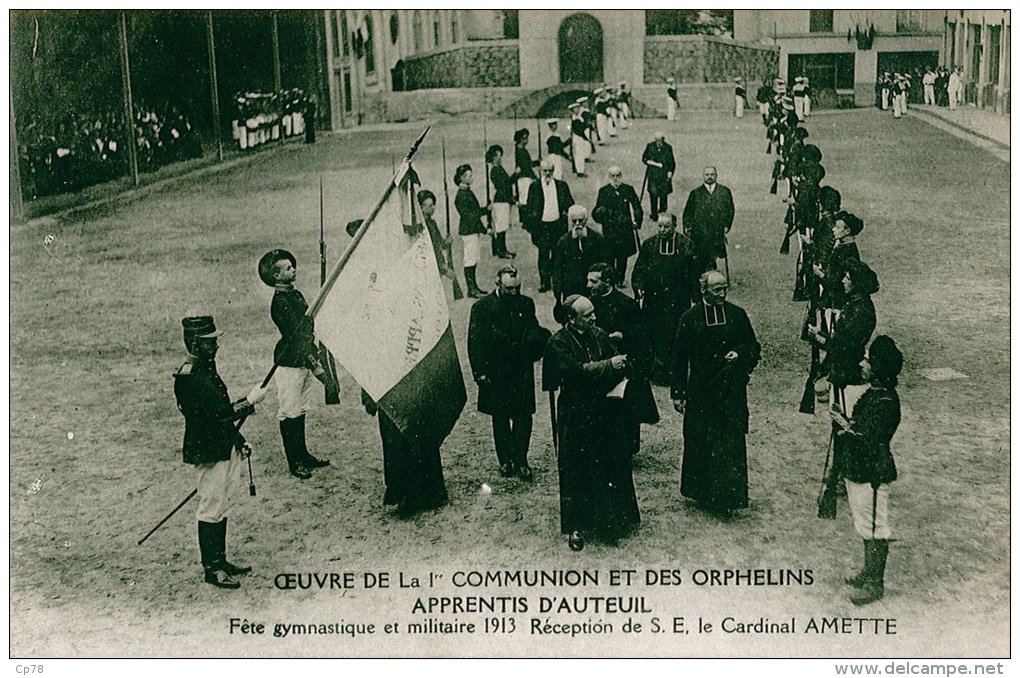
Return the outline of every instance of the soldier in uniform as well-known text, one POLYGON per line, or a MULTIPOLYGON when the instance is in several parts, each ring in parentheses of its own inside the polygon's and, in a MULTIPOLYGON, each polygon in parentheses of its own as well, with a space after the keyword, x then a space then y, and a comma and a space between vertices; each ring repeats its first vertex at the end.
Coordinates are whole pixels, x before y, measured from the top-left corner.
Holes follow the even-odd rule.
POLYGON ((658 234, 647 239, 642 245, 632 275, 632 284, 636 294, 641 301, 644 326, 648 329, 652 355, 651 382, 661 386, 669 385, 672 366, 672 348, 679 318, 690 307, 695 295, 700 268, 696 261, 692 242, 685 234, 676 232, 676 222, 672 214, 664 213, 657 218, 658 234))
POLYGON ((744 109, 746 102, 746 91, 742 79, 738 77, 734 79, 735 85, 735 118, 743 118, 744 109))
POLYGON ((622 288, 626 286, 625 278, 628 258, 637 252, 637 240, 643 217, 643 213, 638 196, 633 187, 622 182, 622 170, 617 166, 613 166, 608 169, 609 183, 600 188, 592 215, 593 219, 602 226, 602 233, 608 249, 612 265, 616 272, 614 283, 622 288))
POLYGON ((302 293, 294 287, 297 271, 296 257, 286 250, 274 249, 264 255, 257 266, 260 279, 275 290, 271 306, 271 318, 282 335, 274 350, 274 363, 277 367, 275 378, 279 404, 278 418, 285 453, 291 474, 300 479, 310 478, 312 469, 329 465, 330 461, 316 458, 309 453, 306 442, 305 417, 311 406, 313 378, 324 380, 326 373, 321 363, 314 335, 314 320, 307 315, 308 305, 302 293))
POLYGON ((548 158, 553 164, 554 169, 553 178, 559 180, 563 180, 563 175, 565 163, 569 162, 569 145, 560 137, 558 129, 558 120, 555 118, 551 118, 546 120, 550 133, 546 141, 546 145, 548 158))
POLYGON ((516 181, 517 189, 517 198, 518 204, 523 205, 527 204, 529 190, 536 177, 534 169, 539 163, 533 160, 527 148, 530 137, 529 129, 523 128, 516 131, 514 135, 515 149, 515 170, 512 178, 516 181))
POLYGON ((533 364, 542 357, 550 332, 538 324, 533 299, 520 293, 521 281, 516 267, 508 264, 497 273, 495 291, 472 305, 468 331, 468 355, 473 375, 478 387, 478 410, 491 416, 495 448, 501 477, 516 475, 527 482, 533 479, 533 473, 527 461, 536 403, 533 364))
POLYGON ((221 588, 236 589, 241 585, 235 577, 250 572, 251 568, 233 564, 226 559, 227 517, 243 483, 240 478, 242 460, 250 456, 251 448, 235 423, 254 413, 254 406, 264 398, 266 391, 257 384, 245 398, 232 402, 225 385, 217 372, 215 360, 220 334, 211 316, 195 316, 182 319, 184 341, 188 354, 187 360, 175 375, 174 389, 177 405, 185 419, 185 432, 183 444, 183 461, 196 467, 198 506, 198 539, 205 582, 221 588))
POLYGON ((756 101, 758 105, 758 109, 764 125, 768 126, 769 110, 769 106, 775 92, 772 87, 764 78, 761 85, 758 89, 756 95, 756 101))
POLYGON ((580 103, 574 102, 568 106, 572 113, 571 120, 571 155, 573 162, 573 168, 576 176, 582 177, 586 176, 586 163, 589 152, 589 147, 586 135, 585 123, 580 111, 581 107, 580 103))
POLYGON ((676 163, 672 147, 665 140, 665 136, 660 130, 654 133, 654 139, 645 148, 642 157, 642 162, 646 167, 646 180, 650 201, 649 215, 653 221, 657 220, 659 214, 668 210, 668 195, 673 192, 672 180, 676 167, 676 163))
POLYGON ((490 208, 493 228, 492 247, 492 255, 500 258, 511 259, 515 257, 515 253, 508 251, 506 243, 506 234, 509 229, 511 208, 514 202, 513 191, 513 181, 502 165, 503 149, 498 145, 491 145, 486 152, 486 161, 490 168, 489 177, 494 189, 490 208))
POLYGON ((667 100, 666 98, 667 113, 666 117, 668 121, 673 121, 676 119, 676 115, 679 103, 678 96, 678 91, 673 77, 667 77, 667 100))
POLYGON ((620 81, 617 96, 618 106, 620 114, 621 129, 626 129, 630 127, 629 121, 632 116, 631 105, 631 94, 627 89, 627 82, 620 81))
POLYGON ((458 231, 462 239, 464 272, 468 290, 468 297, 479 298, 488 293, 479 288, 476 279, 476 270, 480 253, 480 236, 488 232, 482 221, 490 207, 482 208, 471 187, 473 172, 470 165, 465 164, 458 167, 455 171, 453 181, 459 188, 454 203, 459 216, 459 224, 458 231))

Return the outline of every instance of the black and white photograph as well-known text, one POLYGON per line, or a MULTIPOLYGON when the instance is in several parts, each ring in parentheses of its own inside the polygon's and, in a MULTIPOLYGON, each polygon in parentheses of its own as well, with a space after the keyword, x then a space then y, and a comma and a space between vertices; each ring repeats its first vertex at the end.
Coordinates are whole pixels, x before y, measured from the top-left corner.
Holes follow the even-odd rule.
POLYGON ((382 8, 370 9, 9 9, 9 657, 18 674, 58 674, 58 659, 560 658, 781 659, 792 675, 941 673, 1002 674, 1011 657, 1010 216, 1011 12, 1007 9, 576 9, 382 8))

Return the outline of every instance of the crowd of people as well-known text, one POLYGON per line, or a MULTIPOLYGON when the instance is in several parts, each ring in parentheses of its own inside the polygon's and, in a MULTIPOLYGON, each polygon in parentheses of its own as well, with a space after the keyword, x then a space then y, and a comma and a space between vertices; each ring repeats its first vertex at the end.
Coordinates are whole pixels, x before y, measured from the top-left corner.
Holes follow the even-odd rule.
POLYGON ((896 383, 904 358, 893 340, 885 335, 872 338, 877 322, 872 296, 879 291, 878 274, 863 261, 857 240, 864 228, 864 220, 844 208, 839 190, 822 183, 826 176, 819 147, 807 142, 809 135, 782 80, 776 79, 772 86, 773 94, 763 115, 769 152, 776 151, 771 192, 776 194, 778 182, 787 185, 785 232, 780 252, 789 253, 791 239, 796 239, 799 251, 795 267, 792 299, 808 304, 799 336, 810 346, 811 360, 800 411, 813 414, 817 401, 827 403, 832 421, 819 504, 819 517, 835 517, 836 494, 846 493, 856 531, 863 538, 865 559, 863 570, 846 579, 856 590, 850 599, 856 604, 868 604, 884 595, 884 573, 890 537, 888 500, 890 485, 896 478, 896 467, 889 445, 901 418, 896 383))
POLYGON ((274 92, 249 91, 238 93, 235 97, 236 112, 232 122, 232 135, 240 150, 252 150, 265 144, 304 134, 306 143, 315 143, 316 98, 297 88, 274 92))
MULTIPOLYGON (((670 211, 677 159, 663 132, 656 132, 641 156, 645 174, 640 190, 625 182, 622 168, 611 166, 591 208, 575 202, 563 165, 571 160, 576 175, 584 175, 591 153, 627 128, 626 102, 603 87, 593 91, 591 106, 575 101, 569 144, 550 119, 544 160, 531 160, 528 129, 516 130, 513 173, 502 166, 503 150, 497 143, 486 148, 485 202, 476 195, 473 167, 463 163, 453 175, 467 286, 472 300, 467 337, 469 371, 477 386, 477 411, 491 418, 495 466, 500 476, 533 482, 529 452, 537 403, 535 364, 541 362, 541 390, 548 393, 559 482, 560 528, 570 550, 579 551, 592 539, 615 545, 641 523, 632 459, 641 452, 641 428, 661 421, 652 386, 668 387, 670 404, 684 418, 680 492, 709 514, 728 521, 749 506, 747 444, 749 411, 747 387, 763 352, 747 312, 727 299, 729 284, 728 234, 736 217, 732 192, 719 182, 717 167, 704 167, 699 185, 688 192, 682 210, 670 211), (530 235, 538 257, 539 294, 551 294, 558 329, 543 328, 504 238, 515 217, 530 235), (491 292, 481 289, 476 273, 483 238, 491 237, 491 255, 502 260, 491 292), (641 242, 645 195, 658 232, 641 242), (627 294, 627 265, 636 256, 627 294)), ((832 424, 818 515, 829 517, 839 488, 845 488, 855 527, 864 539, 865 569, 847 580, 856 587, 852 601, 862 605, 881 598, 889 540, 888 497, 896 472, 889 445, 900 418, 895 387, 903 356, 890 337, 872 337, 877 322, 871 296, 879 290, 877 275, 864 263, 856 243, 864 221, 842 208, 839 191, 820 184, 825 176, 819 147, 809 144, 795 98, 778 79, 760 110, 775 161, 772 192, 788 187, 785 250, 794 238, 799 245, 793 299, 808 304, 800 335, 811 347, 811 362, 801 411, 814 412, 816 400, 829 402, 832 424)), ((282 335, 276 356, 281 435, 291 473, 302 480, 325 462, 309 454, 303 438, 309 386, 323 371, 303 296, 294 289, 295 258, 287 251, 273 250, 262 259, 258 274, 276 290, 271 314, 282 335)), ((437 507, 447 502, 439 444, 426 447, 403 433, 368 398, 365 410, 380 417, 384 462, 385 504, 396 504, 402 516, 437 507)), ((243 569, 227 562, 221 529, 201 525, 226 521, 215 505, 199 518, 207 582, 233 589, 243 569)), ((195 345, 216 336, 211 319, 185 319, 189 360, 177 377, 179 388, 208 378, 210 348, 195 345)), ((231 404, 224 387, 203 397, 216 401, 217 423, 226 447, 246 451, 233 423, 265 395, 258 386, 244 400, 231 404)), ((434 220, 435 193, 422 189, 416 194, 442 276, 452 274, 444 240, 434 220)), ((181 401, 186 420, 194 409, 181 401)))
MULTIPOLYGON (((71 112, 59 118, 48 119, 32 118, 19 131, 19 155, 24 196, 29 199, 77 190, 121 176, 128 172, 128 140, 130 132, 123 123, 123 110, 117 108, 95 113, 71 112)), ((135 107, 134 135, 140 171, 148 172, 177 161, 202 156, 202 144, 186 113, 169 101, 157 107, 143 103, 135 107)))

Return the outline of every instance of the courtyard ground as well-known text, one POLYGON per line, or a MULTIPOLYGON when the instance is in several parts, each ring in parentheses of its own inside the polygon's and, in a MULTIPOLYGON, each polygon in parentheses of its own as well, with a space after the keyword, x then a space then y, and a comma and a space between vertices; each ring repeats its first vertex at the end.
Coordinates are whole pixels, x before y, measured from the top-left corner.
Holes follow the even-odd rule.
MULTIPOLYGON (((760 121, 753 113, 739 121, 720 114, 684 114, 678 122, 642 120, 597 154, 588 179, 569 179, 576 200, 590 207, 610 163, 640 187, 640 153, 656 128, 665 131, 678 159, 676 210, 710 163, 735 196, 737 214, 730 238, 733 301, 747 309, 764 351, 750 385, 750 508, 730 523, 711 519, 678 494, 682 426, 663 389, 656 392, 663 422, 646 430, 634 473, 643 520, 640 532, 613 548, 593 544, 574 554, 558 533, 558 488, 547 406, 540 401, 530 453, 537 480, 531 485, 498 477, 488 419, 474 410, 475 388, 468 383, 469 403, 442 451, 451 505, 404 521, 382 506, 382 461, 376 421, 364 414, 354 381, 343 374, 343 403, 309 414, 309 448, 334 464, 303 483, 287 474, 275 418, 275 392, 246 424, 258 491, 230 517, 230 555, 256 568, 238 592, 202 585, 192 510, 189 505, 141 547, 135 542, 193 487, 190 469, 180 462, 183 420, 173 404, 172 375, 183 360, 180 317, 210 312, 222 329, 219 372, 238 397, 266 373, 277 336, 268 314, 271 293, 257 278, 254 264, 266 249, 285 246, 300 260, 298 286, 311 299, 318 284, 319 177, 324 178, 328 256, 334 262, 349 241, 343 225, 367 213, 422 124, 324 136, 316 146, 289 145, 239 165, 90 210, 12 227, 10 235, 11 322, 11 654, 18 657, 281 656, 1003 656, 1009 653, 1009 166, 982 150, 910 116, 898 122, 873 110, 819 113, 806 124, 845 207, 865 219, 861 255, 879 273, 878 332, 893 335, 907 356, 900 387, 904 418, 893 444, 901 478, 893 486, 894 531, 884 600, 861 610, 850 605, 842 578, 862 557, 845 502, 835 522, 814 518, 827 437, 827 418, 796 413, 809 350, 797 339, 804 306, 790 301, 794 260, 779 254, 784 206, 768 189, 771 166, 760 121), (527 596, 530 611, 517 615, 514 634, 432 635, 383 634, 381 624, 437 619, 482 622, 482 614, 412 614, 417 596, 527 596), (643 578, 632 587, 453 588, 453 572, 508 570, 590 570, 635 569, 643 578), (798 621, 797 635, 648 633, 650 618, 695 620, 798 621), (654 612, 640 615, 541 613, 539 596, 643 595, 654 612), (698 569, 811 569, 814 583, 801 586, 697 586, 690 577, 698 569), (272 623, 376 623, 374 635, 275 637, 229 634, 230 618, 272 623), (799 630, 812 617, 896 618, 896 634, 804 634, 799 630), (278 573, 358 572, 359 586, 349 590, 280 590, 273 585, 278 573), (560 622, 611 621, 613 635, 533 636, 532 618, 560 622), (384 571, 409 577, 446 576, 434 589, 364 589, 362 573, 384 571), (682 586, 644 586, 644 570, 681 570, 682 586), (967 378, 930 382, 921 372, 946 366, 967 378), (641 635, 619 632, 627 615, 646 624, 641 635)), ((446 138, 450 176, 460 162, 482 165, 482 120, 436 122, 415 163, 425 186, 441 194, 440 137, 446 138)), ((519 228, 508 238, 544 325, 554 329, 549 295, 538 295, 534 250, 519 228)), ((453 325, 467 376, 465 340, 470 301, 450 302, 453 325)), ((489 120, 487 138, 511 149, 512 121, 489 120)), ((501 261, 484 257, 478 273, 487 290, 501 261)))

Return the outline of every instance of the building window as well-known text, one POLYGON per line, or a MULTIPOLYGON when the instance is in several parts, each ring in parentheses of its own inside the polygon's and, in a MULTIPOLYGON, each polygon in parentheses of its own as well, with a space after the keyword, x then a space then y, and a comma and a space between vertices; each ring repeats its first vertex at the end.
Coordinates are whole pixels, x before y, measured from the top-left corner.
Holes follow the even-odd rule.
POLYGON ((503 20, 503 35, 504 39, 519 39, 519 23, 518 10, 502 10, 503 20))
POLYGON ((423 35, 422 14, 420 10, 415 10, 414 13, 412 22, 413 42, 414 51, 419 52, 423 51, 423 35))
POLYGON ((396 44, 399 37, 399 20, 395 11, 390 13, 389 28, 392 44, 396 44))
POLYGON ((366 31, 364 48, 366 73, 375 73, 374 43, 374 30, 373 21, 371 16, 366 16, 365 23, 365 31, 366 31))
POLYGON ((451 36, 451 41, 454 45, 458 42, 459 36, 459 27, 457 11, 455 10, 451 10, 451 22, 450 26, 451 36))
POLYGON ((920 10, 905 11, 903 10, 897 10, 896 15, 896 32, 901 33, 920 32, 922 29, 922 14, 920 10))
POLYGON ((351 75, 348 70, 344 70, 343 75, 344 106, 346 112, 352 112, 352 96, 351 75))
POLYGON ((647 36, 666 35, 691 35, 696 34, 719 35, 732 35, 733 29, 733 10, 646 10, 645 19, 645 32, 647 36))
POLYGON ((347 14, 345 10, 339 10, 338 12, 340 16, 341 27, 340 31, 342 38, 343 55, 345 58, 349 56, 350 52, 350 36, 348 26, 347 14))
POLYGON ((344 10, 327 11, 331 33, 332 43, 332 52, 334 57, 339 57, 341 52, 341 31, 339 26, 340 16, 344 10))
POLYGON ((813 33, 832 33, 834 30, 833 15, 833 10, 809 10, 809 31, 813 33))
POLYGON ((432 10, 433 45, 435 47, 439 47, 441 44, 441 29, 439 13, 437 10, 432 10))

